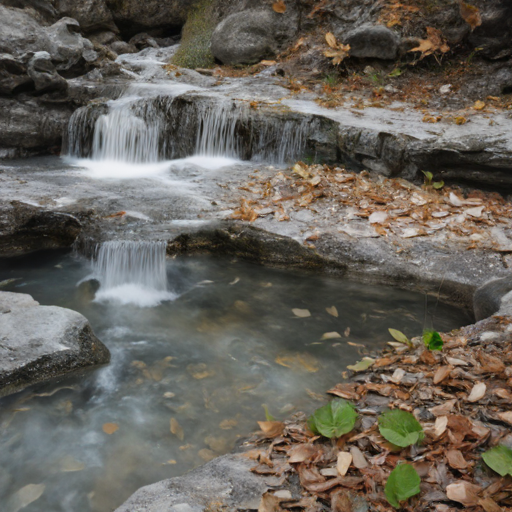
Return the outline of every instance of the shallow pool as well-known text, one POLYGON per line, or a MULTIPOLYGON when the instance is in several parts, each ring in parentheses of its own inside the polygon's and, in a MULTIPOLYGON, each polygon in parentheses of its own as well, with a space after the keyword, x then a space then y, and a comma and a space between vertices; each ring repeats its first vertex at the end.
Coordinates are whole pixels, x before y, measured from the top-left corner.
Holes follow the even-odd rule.
POLYGON ((443 332, 471 322, 469 314, 421 295, 389 288, 363 285, 339 279, 268 269, 234 260, 215 259, 211 257, 167 260, 166 269, 171 300, 151 308, 96 299, 92 283, 76 284, 91 274, 91 263, 70 254, 53 252, 0 261, 0 290, 28 293, 41 303, 73 308, 88 317, 97 335, 113 353, 111 365, 23 391, 0 401, 0 509, 12 512, 105 512, 113 510, 140 486, 184 473, 213 457, 230 451, 238 440, 257 428, 256 420, 265 420, 264 404, 278 420, 299 410, 310 412, 323 403, 325 390, 342 380, 347 367, 371 350, 380 348, 390 338, 386 330, 391 326, 413 336, 432 326, 443 332))

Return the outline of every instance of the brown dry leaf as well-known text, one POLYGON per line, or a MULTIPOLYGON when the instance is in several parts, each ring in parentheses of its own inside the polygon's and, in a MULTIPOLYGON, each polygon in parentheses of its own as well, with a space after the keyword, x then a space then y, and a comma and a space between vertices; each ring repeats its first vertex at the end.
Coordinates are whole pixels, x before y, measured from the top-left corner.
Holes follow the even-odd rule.
POLYGON ((110 435, 116 432, 119 428, 118 424, 112 423, 104 423, 102 427, 103 431, 107 434, 110 435))
POLYGON ((348 452, 339 452, 337 458, 337 470, 339 475, 343 477, 345 476, 352 462, 353 458, 352 454, 348 452))
POLYGON ((267 66, 272 66, 278 63, 274 60, 262 60, 261 62, 260 60, 260 65, 267 66))
POLYGON ((448 401, 441 405, 430 408, 429 410, 433 415, 437 417, 440 416, 445 416, 452 411, 453 407, 454 407, 457 400, 453 399, 448 401))
POLYGON ((472 32, 476 28, 482 24, 482 21, 479 9, 476 7, 466 3, 460 0, 460 11, 461 17, 470 25, 472 32))
POLYGON ((478 102, 477 100, 473 106, 473 109, 478 110, 482 110, 484 109, 486 105, 484 101, 478 100, 478 102))
POLYGON ((284 430, 285 426, 283 422, 277 421, 263 421, 258 423, 262 431, 267 438, 273 438, 278 436, 282 434, 284 430))
POLYGON ((457 469, 466 469, 468 466, 468 464, 459 450, 448 450, 446 453, 446 458, 448 463, 452 468, 457 469))
POLYGON ((492 498, 488 497, 484 498, 481 498, 478 503, 484 510, 486 512, 503 512, 503 510, 492 498))
POLYGON ((225 419, 227 420, 223 420, 219 425, 220 428, 224 430, 227 430, 233 428, 238 425, 238 421, 234 419, 225 419))
POLYGON ((86 467, 84 463, 75 459, 68 455, 59 460, 60 472, 75 472, 82 471, 86 467))
POLYGON ((194 379, 201 380, 208 377, 214 376, 215 374, 214 372, 208 369, 207 365, 203 363, 197 364, 190 364, 187 366, 187 370, 194 379))
POLYGON ((351 446, 350 452, 352 456, 353 461, 352 461, 354 466, 358 469, 364 469, 368 467, 368 463, 364 455, 360 449, 355 446, 351 446))
POLYGON ((314 457, 319 451, 318 447, 310 443, 304 444, 298 444, 294 446, 288 451, 288 463, 301 463, 314 457))
POLYGON ((486 384, 482 382, 475 384, 471 391, 471 392, 467 399, 470 402, 476 402, 480 400, 485 396, 487 388, 486 384))
POLYGON ((350 497, 347 492, 341 491, 335 491, 331 496, 331 512, 353 512, 353 506, 352 501, 350 497))
POLYGON ((356 391, 357 385, 354 383, 339 383, 334 388, 330 389, 327 393, 335 395, 348 400, 359 400, 360 396, 356 391))
POLYGON ((322 335, 321 340, 327 340, 334 339, 338 339, 342 337, 338 332, 332 331, 334 332, 327 332, 322 335))
POLYGON ((334 317, 338 318, 339 315, 336 307, 334 306, 326 308, 326 312, 330 315, 334 317))
POLYGON ((434 430, 436 437, 440 437, 446 430, 448 423, 448 417, 446 416, 441 416, 436 418, 435 424, 434 426, 434 430))
POLYGON ((467 123, 467 118, 466 118, 463 116, 456 116, 454 119, 455 124, 458 125, 462 125, 467 123))
POLYGON ((308 309, 304 309, 294 308, 292 311, 294 315, 300 318, 304 318, 311 317, 311 314, 309 310, 308 309))
POLYGON ((206 448, 204 449, 199 450, 198 454, 201 459, 205 462, 208 462, 212 460, 217 457, 217 454, 211 450, 206 448))
POLYGON ((272 6, 274 11, 281 14, 286 12, 286 6, 284 0, 277 0, 272 6))
POLYGON ((470 483, 466 481, 460 481, 450 484, 446 487, 446 491, 447 497, 451 500, 462 504, 469 507, 475 506, 479 503, 479 499, 478 494, 482 489, 478 486, 470 483))
POLYGON ((438 384, 444 380, 449 375, 453 368, 453 367, 448 365, 446 366, 442 366, 437 369, 434 375, 433 379, 433 383, 437 385, 438 384))
POLYGON ((170 429, 171 433, 175 435, 182 441, 184 440, 184 431, 180 424, 179 423, 175 418, 171 418, 170 423, 170 429))
POLYGON ((317 361, 312 355, 308 354, 289 354, 287 355, 280 355, 276 357, 275 362, 280 365, 297 371, 301 371, 305 370, 308 372, 313 373, 318 371, 320 366, 317 361))
POLYGON ((336 49, 338 45, 336 38, 331 32, 327 32, 325 36, 325 39, 327 43, 331 48, 336 49))
POLYGON ((502 360, 498 358, 485 353, 482 351, 478 354, 478 358, 482 366, 482 371, 488 373, 492 373, 499 374, 505 370, 505 365, 502 360))
POLYGON ((499 419, 511 425, 512 425, 512 411, 505 411, 507 412, 498 413, 498 415, 499 419))
POLYGON ((328 50, 324 51, 324 56, 332 59, 332 64, 337 65, 341 64, 346 57, 348 57, 350 49, 350 45, 339 45, 337 50, 328 50))

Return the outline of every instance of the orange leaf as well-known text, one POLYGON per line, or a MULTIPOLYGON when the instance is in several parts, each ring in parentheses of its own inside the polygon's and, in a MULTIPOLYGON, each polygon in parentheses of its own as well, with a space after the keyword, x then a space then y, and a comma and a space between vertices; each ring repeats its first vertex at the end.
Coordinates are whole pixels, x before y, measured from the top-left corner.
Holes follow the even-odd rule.
POLYGON ((337 41, 335 36, 330 32, 328 32, 327 34, 326 32, 325 38, 328 45, 332 48, 337 48, 337 41))
POLYGON ((273 10, 278 13, 285 13, 286 9, 286 4, 285 6, 284 0, 277 0, 273 5, 273 10))
POLYGON ((116 432, 119 428, 119 427, 117 424, 113 423, 105 423, 102 428, 105 433, 109 435, 110 435, 116 432))
POLYGON ((460 12, 461 16, 470 26, 472 31, 477 27, 481 25, 482 21, 479 9, 476 7, 461 1, 460 4, 460 12))

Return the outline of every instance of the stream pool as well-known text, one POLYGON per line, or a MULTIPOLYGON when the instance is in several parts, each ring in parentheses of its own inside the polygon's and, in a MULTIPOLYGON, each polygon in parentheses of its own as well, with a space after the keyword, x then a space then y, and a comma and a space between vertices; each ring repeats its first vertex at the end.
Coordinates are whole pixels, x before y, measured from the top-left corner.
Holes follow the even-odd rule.
POLYGON ((342 380, 347 364, 352 364, 371 350, 381 348, 389 340, 388 327, 400 329, 410 336, 419 335, 426 326, 445 332, 471 322, 470 313, 442 304, 430 297, 385 287, 369 286, 329 277, 264 268, 239 261, 209 257, 166 260, 166 271, 172 300, 153 307, 94 300, 95 291, 89 283, 77 284, 91 273, 91 262, 68 253, 49 251, 0 262, 1 290, 29 293, 42 304, 63 306, 79 311, 89 319, 96 333, 112 353, 111 365, 39 385, 0 400, 0 511, 5 512, 107 512, 115 509, 139 487, 181 474, 234 448, 236 442, 257 428, 256 421, 265 419, 264 403, 275 418, 283 419, 297 411, 311 412, 326 400, 325 391, 342 380), (341 337, 321 340, 324 334, 335 332, 341 337))

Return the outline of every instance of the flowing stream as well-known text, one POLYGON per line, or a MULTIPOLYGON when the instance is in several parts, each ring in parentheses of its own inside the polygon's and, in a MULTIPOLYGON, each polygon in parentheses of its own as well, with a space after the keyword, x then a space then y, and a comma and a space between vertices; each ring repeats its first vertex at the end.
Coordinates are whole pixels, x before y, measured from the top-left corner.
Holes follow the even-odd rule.
POLYGON ((438 303, 421 295, 378 286, 368 286, 332 278, 267 269, 242 262, 209 257, 165 260, 162 244, 112 242, 101 246, 94 263, 62 253, 45 253, 2 261, 0 276, 3 290, 30 293, 42 304, 60 305, 82 312, 91 322, 96 333, 112 352, 112 362, 108 366, 34 387, 0 400, 0 500, 2 512, 104 512, 115 509, 140 486, 181 474, 231 449, 265 418, 263 403, 278 420, 301 410, 309 413, 324 403, 326 390, 343 379, 346 368, 371 350, 383 347, 389 326, 413 336, 432 323, 438 330, 449 330, 470 322, 470 317, 463 311, 438 303), (37 500, 22 509, 17 508, 30 492, 40 494, 37 500), (151 303, 139 300, 138 292, 153 294, 151 303), (311 316, 300 318, 293 309, 309 310, 311 316), (340 336, 327 339, 323 334, 336 332, 340 336), (128 285, 130 293, 120 292, 128 285))

